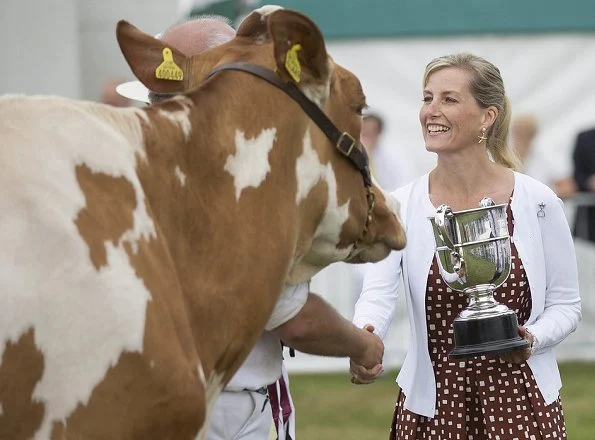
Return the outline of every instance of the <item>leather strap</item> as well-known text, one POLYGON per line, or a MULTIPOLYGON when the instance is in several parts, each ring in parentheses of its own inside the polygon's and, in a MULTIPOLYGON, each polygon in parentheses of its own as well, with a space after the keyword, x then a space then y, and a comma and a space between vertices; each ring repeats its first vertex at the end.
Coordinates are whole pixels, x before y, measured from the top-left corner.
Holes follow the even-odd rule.
POLYGON ((231 62, 216 67, 206 76, 205 80, 224 70, 233 70, 246 72, 262 79, 275 86, 283 91, 297 102, 306 113, 343 155, 359 170, 362 175, 364 180, 364 184, 368 187, 372 186, 368 157, 365 148, 358 148, 359 142, 354 139, 349 133, 340 131, 328 117, 324 113, 319 106, 306 97, 294 82, 285 82, 274 72, 261 66, 252 63, 240 62, 231 62))

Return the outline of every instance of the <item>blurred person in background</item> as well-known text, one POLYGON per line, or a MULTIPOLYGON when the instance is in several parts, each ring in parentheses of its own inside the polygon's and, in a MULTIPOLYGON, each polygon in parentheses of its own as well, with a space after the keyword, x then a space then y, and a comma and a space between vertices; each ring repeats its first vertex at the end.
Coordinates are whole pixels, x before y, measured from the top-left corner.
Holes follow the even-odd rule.
POLYGON ((122 83, 122 79, 111 79, 103 84, 100 94, 100 102, 109 105, 116 107, 127 107, 132 105, 132 102, 127 98, 119 94, 116 90, 117 86, 122 83))
POLYGON ((576 194, 577 190, 577 186, 575 180, 573 176, 569 176, 556 179, 553 183, 552 188, 558 197, 562 199, 570 199, 576 194))
MULTIPOLYGON (((295 440, 295 413, 289 389, 287 373, 284 367, 281 341, 289 347, 309 354, 338 357, 350 357, 380 374, 384 345, 379 337, 373 333, 373 328, 357 328, 318 295, 310 292, 308 282, 298 285, 286 285, 260 338, 245 361, 224 389, 211 412, 207 440, 266 440, 270 438, 281 440, 295 440)), ((236 35, 226 18, 217 16, 207 16, 192 19, 178 23, 159 35, 160 39, 188 55, 194 55, 229 41, 236 35)), ((152 103, 171 98, 171 95, 162 95, 146 90, 138 81, 117 89, 122 93, 131 92, 131 98, 152 103)))
POLYGON ((520 171, 526 173, 528 166, 528 162, 531 156, 533 144, 533 141, 538 131, 538 122, 536 117, 531 114, 523 114, 514 118, 511 123, 511 136, 514 147, 521 163, 521 167, 520 171))
MULTIPOLYGON (((578 134, 573 153, 574 177, 579 192, 593 193, 595 201, 595 128, 578 134)), ((574 225, 574 230, 575 236, 589 241, 595 243, 595 203, 591 206, 578 206, 576 213, 574 225)))
POLYGON ((538 119, 533 114, 525 113, 514 118, 511 123, 511 140, 521 163, 520 172, 528 175, 551 187, 560 199, 566 199, 572 197, 576 191, 576 186, 572 176, 560 177, 556 177, 555 164, 544 153, 539 151, 534 145, 535 139, 539 129, 538 119))
POLYGON ((382 142, 382 138, 385 128, 385 123, 383 118, 377 113, 369 112, 363 116, 360 138, 361 143, 366 147, 370 160, 370 167, 372 174, 380 186, 388 191, 392 191, 399 187, 404 185, 417 177, 414 173, 415 167, 412 166, 410 157, 404 155, 399 153, 396 148, 392 148, 386 145, 382 142))
MULTIPOLYGON (((437 155, 437 164, 432 171, 393 193, 401 204, 401 218, 407 229, 407 247, 378 263, 368 265, 361 295, 356 305, 353 321, 356 325, 371 324, 383 338, 394 313, 399 281, 403 274, 411 332, 408 352, 397 379, 400 388, 391 427, 390 439, 422 439, 567 438, 559 392, 561 383, 553 348, 575 330, 581 317, 581 306, 574 246, 561 201, 550 188, 534 179, 517 172, 518 160, 512 146, 507 142, 510 116, 509 103, 499 69, 484 59, 468 53, 439 57, 427 64, 423 80, 423 101, 419 116, 426 149, 437 155), (434 217, 438 206, 446 203, 455 211, 476 208, 486 195, 499 204, 507 204, 508 229, 511 236, 511 272, 506 282, 495 291, 494 298, 517 313, 520 334, 530 345, 525 349, 464 359, 450 359, 447 354, 454 349, 453 321, 468 303, 466 296, 447 287, 441 278, 435 252, 436 247, 430 217, 434 217)), ((351 361, 352 383, 371 383, 377 376, 351 361)))

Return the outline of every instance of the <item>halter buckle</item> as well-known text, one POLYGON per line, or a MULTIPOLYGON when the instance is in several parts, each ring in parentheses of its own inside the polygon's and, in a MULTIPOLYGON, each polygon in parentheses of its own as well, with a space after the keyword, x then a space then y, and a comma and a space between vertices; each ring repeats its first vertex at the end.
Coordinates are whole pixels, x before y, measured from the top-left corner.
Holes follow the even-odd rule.
POLYGON ((355 140, 349 133, 345 132, 343 132, 340 136, 338 140, 337 139, 336 147, 341 153, 347 157, 349 157, 351 154, 356 145, 356 141, 355 140), (350 143, 347 148, 343 148, 343 141, 347 139, 350 143))

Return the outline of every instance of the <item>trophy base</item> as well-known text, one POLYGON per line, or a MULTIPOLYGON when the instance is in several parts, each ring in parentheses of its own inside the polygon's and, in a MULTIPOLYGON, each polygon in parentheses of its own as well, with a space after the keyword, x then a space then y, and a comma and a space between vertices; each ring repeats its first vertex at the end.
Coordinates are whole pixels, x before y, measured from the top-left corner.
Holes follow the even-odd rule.
POLYGON ((518 335, 518 323, 516 315, 513 311, 506 314, 489 318, 462 320, 455 319, 454 326, 455 348, 450 352, 448 356, 453 359, 474 357, 489 354, 494 354, 506 352, 529 347, 529 343, 518 335))

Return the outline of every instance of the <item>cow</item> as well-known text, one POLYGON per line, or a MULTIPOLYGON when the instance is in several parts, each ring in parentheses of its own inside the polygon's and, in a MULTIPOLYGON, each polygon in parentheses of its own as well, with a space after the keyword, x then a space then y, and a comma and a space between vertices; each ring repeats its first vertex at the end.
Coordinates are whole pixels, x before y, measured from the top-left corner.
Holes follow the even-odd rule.
POLYGON ((371 182, 364 149, 358 142, 365 97, 357 78, 329 57, 320 31, 310 19, 295 11, 265 6, 246 18, 233 41, 191 58, 123 21, 117 24, 117 40, 134 74, 153 92, 179 95, 151 107, 120 109, 96 103, 51 96, 3 96, 0 105, 0 439, 203 439, 210 406, 256 342, 284 285, 303 282, 332 262, 371 263, 406 245, 394 200, 371 182))

